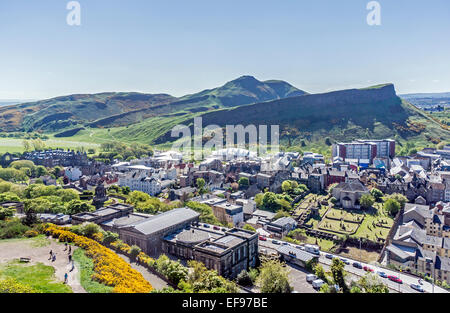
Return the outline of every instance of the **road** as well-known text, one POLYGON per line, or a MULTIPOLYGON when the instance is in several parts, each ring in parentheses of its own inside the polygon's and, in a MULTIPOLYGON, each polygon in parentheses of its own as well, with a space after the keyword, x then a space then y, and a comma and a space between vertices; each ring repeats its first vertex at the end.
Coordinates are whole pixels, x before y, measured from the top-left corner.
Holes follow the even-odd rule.
MULTIPOLYGON (((390 275, 399 277, 403 282, 401 285, 388 279, 380 277, 381 280, 393 291, 403 293, 420 293, 409 286, 412 284, 418 284, 418 278, 408 274, 402 273, 375 265, 362 262, 348 258, 343 258, 349 261, 351 265, 345 265, 345 270, 349 273, 360 277, 365 275, 367 271, 353 267, 352 263, 357 262, 363 266, 367 266, 373 269, 375 273, 378 271, 383 272, 390 276, 390 275)), ((259 239, 259 244, 260 252, 267 254, 277 254, 277 248, 282 244, 286 244, 296 248, 298 245, 277 239, 280 244, 274 244, 270 238, 264 241, 259 239)), ((197 228, 214 233, 218 237, 224 234, 227 229, 222 227, 218 230, 214 229, 212 225, 206 228, 204 223, 201 223, 197 228)), ((320 253, 319 262, 327 267, 331 265, 332 260, 325 257, 326 254, 330 254, 336 257, 341 257, 332 253, 320 252, 320 253)), ((422 283, 422 287, 425 292, 432 293, 432 284, 423 280, 422 283)), ((444 289, 435 285, 434 290, 435 293, 449 293, 444 289)))
MULTIPOLYGON (((373 269, 375 273, 378 271, 386 273, 388 276, 390 275, 399 277, 403 282, 401 285, 388 279, 380 277, 381 280, 393 291, 404 293, 420 293, 409 286, 412 284, 418 284, 418 278, 414 276, 374 265, 347 258, 343 258, 349 261, 351 265, 345 265, 345 270, 349 273, 359 276, 363 276, 367 273, 362 269, 355 268, 352 264, 356 262, 360 263, 363 267, 367 266, 373 269)), ((272 243, 271 238, 266 241, 259 240, 259 245, 261 249, 265 249, 268 254, 272 253, 276 253, 276 249, 281 245, 272 243)), ((327 253, 321 251, 319 259, 319 262, 327 266, 331 265, 332 260, 325 257, 326 254, 330 254, 335 257, 339 257, 338 255, 327 253)), ((422 288, 426 291, 424 292, 432 293, 432 284, 422 280, 422 288)), ((435 285, 434 290, 435 293, 449 293, 446 290, 435 285)), ((293 244, 285 242, 281 240, 276 240, 283 244, 287 244, 293 247, 298 246, 293 244)))

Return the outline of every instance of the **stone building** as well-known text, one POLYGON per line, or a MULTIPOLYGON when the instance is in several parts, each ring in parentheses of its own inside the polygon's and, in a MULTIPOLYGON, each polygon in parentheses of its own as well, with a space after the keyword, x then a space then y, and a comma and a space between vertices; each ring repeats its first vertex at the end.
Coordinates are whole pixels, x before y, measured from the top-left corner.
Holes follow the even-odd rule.
POLYGON ((206 267, 217 271, 219 275, 229 278, 235 278, 242 270, 246 270, 257 265, 258 257, 258 234, 250 231, 234 228, 221 234, 192 228, 179 233, 172 234, 166 237, 163 244, 163 252, 185 259, 195 260, 203 263, 206 267))
POLYGON ((125 216, 133 212, 133 207, 129 205, 125 204, 117 203, 119 204, 113 204, 108 206, 104 208, 99 209, 94 212, 85 212, 76 214, 72 216, 72 224, 76 225, 81 224, 85 222, 90 222, 94 223, 99 224, 103 223, 105 221, 125 216))
POLYGON ((138 245, 148 256, 158 257, 162 250, 163 238, 171 233, 177 232, 189 226, 193 223, 198 222, 200 214, 186 207, 182 208, 177 208, 139 221, 133 224, 122 227, 118 232, 121 240, 130 245, 138 245))
POLYGON ((332 192, 333 197, 335 197, 344 209, 359 209, 360 207, 359 201, 362 195, 369 194, 368 188, 364 186, 361 182, 357 181, 350 181, 352 182, 341 183, 335 187, 332 192))

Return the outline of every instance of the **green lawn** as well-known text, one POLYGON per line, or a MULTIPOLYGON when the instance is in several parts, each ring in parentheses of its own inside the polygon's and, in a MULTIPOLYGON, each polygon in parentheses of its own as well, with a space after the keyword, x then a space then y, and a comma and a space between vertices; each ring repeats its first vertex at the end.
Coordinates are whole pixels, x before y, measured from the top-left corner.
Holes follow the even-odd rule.
POLYGON ((354 223, 344 222, 343 224, 345 228, 345 229, 341 228, 341 221, 328 219, 329 218, 326 218, 321 222, 320 226, 320 230, 328 230, 344 234, 351 234, 355 232, 358 228, 360 224, 354 223))
POLYGON ((17 261, 14 261, 6 264, 0 265, 0 279, 13 278, 18 282, 31 287, 38 292, 47 293, 72 293, 71 288, 63 283, 58 281, 55 276, 55 271, 53 267, 39 263, 35 265, 29 265, 25 263, 21 263, 17 261))
POLYGON ((394 221, 393 218, 387 215, 382 208, 382 203, 374 203, 374 210, 371 211, 371 214, 367 214, 363 222, 358 230, 355 235, 355 236, 363 238, 367 238, 374 241, 377 241, 377 238, 381 238, 385 239, 387 236, 391 227, 392 227, 394 221), (388 227, 380 227, 373 225, 382 221, 384 221, 383 225, 388 227))
POLYGON ((74 250, 73 257, 74 261, 79 265, 80 271, 80 282, 83 288, 89 293, 112 293, 113 287, 106 286, 93 280, 92 279, 94 265, 93 260, 86 256, 83 249, 78 249, 74 250))
MULTIPOLYGON (((81 141, 73 141, 65 139, 63 140, 55 138, 43 141, 47 147, 52 148, 74 149, 78 148, 83 147, 87 150, 89 148, 98 148, 100 145, 93 143, 89 143, 81 141)), ((7 153, 5 152, 13 153, 18 152, 22 153, 24 151, 23 144, 23 139, 13 138, 0 138, 0 153, 7 153)))

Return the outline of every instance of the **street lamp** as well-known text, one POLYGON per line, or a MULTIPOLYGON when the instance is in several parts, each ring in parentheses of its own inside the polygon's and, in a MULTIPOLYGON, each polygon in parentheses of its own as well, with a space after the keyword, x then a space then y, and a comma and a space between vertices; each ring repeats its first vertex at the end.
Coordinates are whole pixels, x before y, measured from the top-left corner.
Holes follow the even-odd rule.
POLYGON ((361 249, 362 251, 361 246, 362 242, 362 238, 359 238, 360 250, 360 262, 362 262, 362 252, 361 249))
POLYGON ((426 258, 426 263, 433 266, 432 277, 432 293, 434 293, 434 288, 435 272, 435 266, 434 262, 432 258, 426 258))

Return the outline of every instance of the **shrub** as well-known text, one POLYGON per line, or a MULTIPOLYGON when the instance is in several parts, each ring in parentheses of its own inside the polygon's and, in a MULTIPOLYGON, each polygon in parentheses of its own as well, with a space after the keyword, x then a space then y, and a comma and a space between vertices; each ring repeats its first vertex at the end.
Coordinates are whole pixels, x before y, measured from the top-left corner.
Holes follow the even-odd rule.
POLYGON ((22 284, 11 278, 9 278, 4 280, 0 280, 0 293, 36 293, 38 292, 31 287, 23 284, 22 284))
POLYGON ((132 245, 134 246, 131 246, 129 251, 129 255, 132 260, 136 260, 138 255, 140 255, 138 254, 142 252, 141 248, 136 245, 132 245))
POLYGON ((249 286, 253 285, 253 282, 249 274, 246 270, 242 270, 239 274, 236 279, 236 282, 240 285, 245 286, 249 286))
POLYGON ((13 219, 9 219, 2 221, 0 221, 0 239, 7 239, 20 237, 24 235, 27 230, 31 229, 27 226, 22 224, 20 220, 16 218, 11 218, 13 219))
POLYGON ((33 230, 27 230, 24 235, 24 236, 29 238, 38 236, 40 234, 37 231, 33 230))
POLYGON ((104 236, 103 241, 104 244, 108 245, 114 242, 119 239, 119 235, 116 233, 109 231, 107 231, 104 236))
POLYGON ((120 257, 109 249, 103 246, 97 242, 84 236, 80 236, 72 232, 65 228, 50 224, 46 229, 53 237, 58 238, 62 242, 72 242, 77 246, 84 249, 87 256, 93 258, 94 266, 94 270, 93 279, 105 285, 114 287, 113 292, 118 293, 149 293, 153 288, 149 282, 145 280, 143 276, 137 271, 131 268, 131 266, 120 257))

